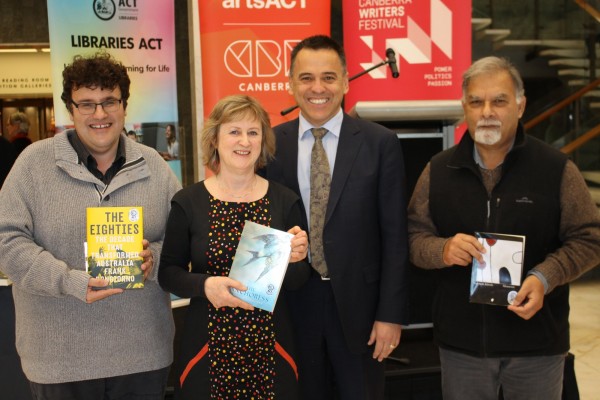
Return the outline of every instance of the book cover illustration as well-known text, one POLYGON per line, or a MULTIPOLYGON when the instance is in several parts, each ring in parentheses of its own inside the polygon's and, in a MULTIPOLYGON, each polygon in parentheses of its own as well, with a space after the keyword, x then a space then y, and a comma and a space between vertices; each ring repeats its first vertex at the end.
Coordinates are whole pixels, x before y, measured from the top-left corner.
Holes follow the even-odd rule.
POLYGON ((94 277, 106 279, 110 282, 107 288, 139 289, 144 287, 143 272, 141 268, 143 261, 139 254, 143 249, 143 214, 142 207, 89 207, 87 211, 86 230, 87 234, 86 253, 86 269, 89 274, 94 277))
POLYGON ((287 268, 291 254, 291 244, 292 234, 245 220, 245 223, 230 271, 229 277, 243 283, 247 287, 247 291, 239 291, 232 288, 231 292, 235 296, 258 308, 272 312, 275 306, 287 268))
POLYGON ((475 258, 473 261, 471 279, 470 302, 479 303, 506 306, 512 303, 520 287, 522 276, 523 260, 525 248, 525 236, 482 232, 475 232, 475 235, 487 251, 483 255, 484 262, 480 263, 475 258))

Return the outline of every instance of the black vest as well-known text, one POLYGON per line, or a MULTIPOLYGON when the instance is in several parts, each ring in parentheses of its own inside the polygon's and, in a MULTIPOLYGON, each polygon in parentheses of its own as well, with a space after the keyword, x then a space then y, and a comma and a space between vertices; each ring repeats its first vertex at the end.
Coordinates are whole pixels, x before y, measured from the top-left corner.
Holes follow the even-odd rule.
MULTIPOLYGON (((479 170, 473 158, 473 141, 467 132, 458 145, 435 156, 431 161, 430 208, 432 219, 441 237, 450 237, 458 233, 472 234, 476 231, 526 235, 523 280, 528 272, 562 244, 559 239, 560 209, 560 189, 566 156, 537 139, 525 135, 520 126, 512 149, 503 163, 502 177, 489 197, 482 182, 479 170)), ((479 356, 518 356, 559 354, 569 349, 568 301, 568 285, 558 287, 545 297, 543 308, 527 322, 502 306, 474 304, 469 302, 470 267, 454 267, 437 270, 438 286, 433 308, 434 329, 440 346, 479 356)))

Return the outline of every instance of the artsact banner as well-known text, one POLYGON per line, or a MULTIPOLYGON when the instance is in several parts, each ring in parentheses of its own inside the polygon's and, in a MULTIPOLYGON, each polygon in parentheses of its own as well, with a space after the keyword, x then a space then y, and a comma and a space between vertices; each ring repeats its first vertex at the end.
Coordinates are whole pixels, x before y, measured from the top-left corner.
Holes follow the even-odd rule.
POLYGON ((291 113, 284 117, 279 114, 281 110, 295 104, 293 98, 288 92, 288 77, 291 50, 301 40, 310 35, 330 33, 330 1, 287 0, 198 0, 202 70, 202 75, 204 114, 208 115, 217 101, 224 96, 235 94, 246 94, 257 98, 269 113, 273 125, 297 117, 297 112, 291 113))
POLYGON ((177 104, 174 23, 174 0, 151 1, 129 0, 48 0, 49 31, 50 35, 55 124, 58 132, 72 126, 68 112, 60 97, 62 89, 62 74, 65 64, 71 63, 75 55, 89 55, 99 51, 107 51, 126 66, 131 80, 131 95, 127 105, 126 129, 136 131, 138 140, 160 151, 167 151, 165 132, 167 125, 177 126, 177 104))
POLYGON ((471 0, 343 0, 344 47, 346 51, 349 75, 355 75, 385 60, 388 49, 393 50, 399 73, 397 78, 393 78, 388 64, 352 81, 345 99, 345 107, 348 111, 359 101, 408 100, 455 100, 461 98, 461 84, 462 74, 471 63, 471 0))

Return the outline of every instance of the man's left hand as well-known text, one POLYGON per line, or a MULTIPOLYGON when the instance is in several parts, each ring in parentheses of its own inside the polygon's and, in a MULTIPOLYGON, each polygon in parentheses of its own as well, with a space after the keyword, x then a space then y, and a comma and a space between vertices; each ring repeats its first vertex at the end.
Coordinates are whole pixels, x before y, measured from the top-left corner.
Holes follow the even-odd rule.
POLYGON ((536 276, 530 275, 524 281, 512 305, 508 305, 508 310, 512 311, 525 320, 529 320, 531 318, 542 308, 544 300, 544 285, 536 276))
POLYGON ((369 345, 375 344, 375 348, 373 354, 373 358, 378 360, 380 363, 385 358, 389 356, 392 351, 397 347, 400 342, 401 334, 401 325, 399 324, 385 322, 379 321, 375 321, 372 330, 368 344, 369 345))
POLYGON ((150 244, 148 240, 144 239, 142 243, 144 249, 138 254, 143 258, 143 262, 141 266, 144 274, 144 282, 149 275, 152 271, 153 267, 153 254, 149 246, 150 244))

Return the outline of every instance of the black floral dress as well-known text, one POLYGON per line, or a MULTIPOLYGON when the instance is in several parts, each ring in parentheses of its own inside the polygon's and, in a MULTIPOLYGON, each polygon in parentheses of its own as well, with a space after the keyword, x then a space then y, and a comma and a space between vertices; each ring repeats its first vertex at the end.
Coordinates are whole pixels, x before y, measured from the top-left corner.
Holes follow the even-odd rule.
MULTIPOLYGON (((235 308, 224 307, 217 309, 208 303, 208 351, 211 398, 244 399, 274 399, 275 357, 275 333, 271 313, 258 309, 251 311, 235 308)), ((265 198, 249 203, 239 203, 225 202, 212 198, 209 217, 211 228, 209 235, 209 247, 206 255, 208 260, 207 272, 212 275, 227 276, 229 272, 245 221, 249 220, 262 225, 270 226, 269 203, 265 198)))

